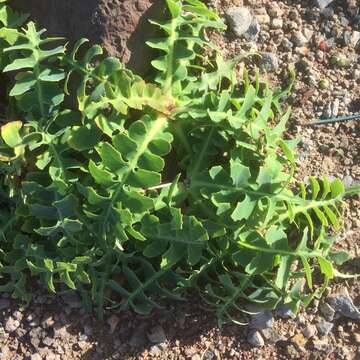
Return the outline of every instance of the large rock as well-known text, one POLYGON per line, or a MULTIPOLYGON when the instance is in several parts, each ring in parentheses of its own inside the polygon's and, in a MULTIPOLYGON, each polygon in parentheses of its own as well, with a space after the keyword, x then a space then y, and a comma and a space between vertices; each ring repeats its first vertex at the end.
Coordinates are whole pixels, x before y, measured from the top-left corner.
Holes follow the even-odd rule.
POLYGON ((148 18, 159 19, 165 8, 162 0, 36 0, 13 0, 10 5, 20 11, 30 13, 30 18, 34 20, 42 27, 48 29, 48 35, 64 36, 73 43, 82 37, 88 38, 91 42, 103 45, 107 53, 112 56, 118 56, 133 69, 138 72, 144 73, 148 67, 151 50, 145 44, 145 40, 156 35, 156 29, 148 23, 148 18))

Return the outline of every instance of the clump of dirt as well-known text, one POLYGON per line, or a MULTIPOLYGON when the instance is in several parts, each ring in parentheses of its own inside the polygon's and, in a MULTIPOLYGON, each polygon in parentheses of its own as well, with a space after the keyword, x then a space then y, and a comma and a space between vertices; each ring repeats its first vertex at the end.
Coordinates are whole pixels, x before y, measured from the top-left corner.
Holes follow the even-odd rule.
POLYGON ((145 41, 149 38, 155 36, 156 29, 149 23, 148 19, 157 19, 163 15, 164 8, 162 0, 46 0, 13 0, 11 6, 17 10, 31 14, 30 18, 36 22, 38 26, 46 28, 51 36, 64 36, 72 43, 83 37, 87 38, 93 43, 101 44, 109 55, 121 58, 126 65, 138 73, 142 74, 148 69, 151 56, 151 49, 144 45, 145 41))

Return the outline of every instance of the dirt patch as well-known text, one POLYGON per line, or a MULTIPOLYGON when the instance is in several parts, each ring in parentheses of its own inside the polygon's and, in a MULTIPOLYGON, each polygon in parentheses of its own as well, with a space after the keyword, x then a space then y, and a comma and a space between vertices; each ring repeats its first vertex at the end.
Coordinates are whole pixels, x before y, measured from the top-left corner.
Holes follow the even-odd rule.
POLYGON ((12 0, 11 6, 17 10, 31 14, 31 18, 41 27, 45 27, 52 36, 64 36, 72 43, 83 37, 87 38, 93 43, 100 43, 109 55, 120 57, 131 68, 138 73, 143 73, 148 69, 152 51, 143 43, 150 37, 155 36, 154 27, 149 24, 148 19, 158 19, 163 12, 164 7, 161 0, 60 0, 12 0))

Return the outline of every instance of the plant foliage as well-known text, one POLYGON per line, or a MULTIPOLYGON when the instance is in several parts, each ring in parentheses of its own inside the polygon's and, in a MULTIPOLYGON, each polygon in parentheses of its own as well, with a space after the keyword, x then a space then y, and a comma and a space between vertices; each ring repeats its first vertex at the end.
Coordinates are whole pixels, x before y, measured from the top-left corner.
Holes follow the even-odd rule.
POLYGON ((222 324, 231 321, 242 324, 246 301, 273 308, 283 301, 295 310, 320 295, 337 272, 333 266, 332 238, 328 232, 341 229, 339 208, 347 192, 339 180, 309 178, 308 184, 295 181, 295 141, 286 140, 283 135, 291 112, 283 110, 280 101, 289 91, 272 91, 258 77, 252 82, 246 70, 239 82, 236 72, 237 59, 226 61, 208 39, 209 29, 222 30, 226 27, 217 15, 198 0, 167 0, 168 20, 154 23, 159 29, 160 37, 147 42, 149 46, 158 50, 158 57, 152 61, 154 70, 146 82, 123 66, 118 59, 104 56, 99 45, 90 46, 83 38, 71 49, 61 38, 48 38, 31 21, 21 30, 16 28, 26 19, 12 12, 2 0, 0 14, 1 62, 3 71, 12 81, 9 91, 9 107, 1 128, 0 153, 1 164, 0 271, 2 279, 1 291, 11 292, 14 297, 29 299, 28 283, 30 276, 37 276, 52 293, 67 288, 80 290, 86 305, 94 304, 100 316, 104 307, 130 308, 144 315, 162 304, 161 298, 183 299, 188 289, 196 289, 222 324), (313 286, 314 274, 322 274, 323 286, 313 286))

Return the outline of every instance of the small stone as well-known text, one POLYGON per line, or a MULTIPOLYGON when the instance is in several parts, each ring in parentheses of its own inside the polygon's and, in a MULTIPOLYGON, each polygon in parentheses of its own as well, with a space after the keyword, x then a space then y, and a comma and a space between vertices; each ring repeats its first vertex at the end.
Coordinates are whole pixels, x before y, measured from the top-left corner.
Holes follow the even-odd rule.
POLYGON ((10 307, 10 301, 8 299, 2 298, 0 300, 0 311, 7 309, 10 307))
POLYGON ((29 333, 30 343, 36 348, 38 347, 43 336, 42 329, 39 327, 32 329, 29 333))
POLYGON ((191 359, 192 360, 201 360, 201 359, 200 355, 196 354, 192 356, 191 359))
POLYGON ((20 326, 20 324, 19 320, 14 319, 13 317, 9 317, 5 324, 5 328, 6 332, 12 333, 13 332, 20 326))
POLYGON ((49 337, 45 337, 42 341, 44 345, 49 346, 51 346, 53 343, 54 341, 55 340, 49 337))
POLYGON ((297 47, 301 47, 307 44, 308 42, 308 40, 302 32, 299 31, 295 33, 293 37, 293 42, 297 47))
POLYGON ((331 107, 331 111, 332 117, 337 117, 338 115, 340 103, 340 100, 337 98, 332 102, 331 107))
POLYGON ((250 311, 256 313, 252 315, 251 316, 251 320, 249 325, 251 329, 260 330, 266 329, 268 328, 272 328, 274 321, 274 319, 271 311, 255 308, 250 308, 250 311))
POLYGON ((275 72, 278 70, 279 66, 279 61, 277 55, 273 53, 269 52, 264 52, 266 53, 262 53, 261 56, 260 65, 262 69, 267 71, 270 72, 275 72))
POLYGON ((360 40, 360 32, 358 31, 353 31, 350 37, 350 44, 352 47, 356 47, 358 44, 360 40))
POLYGON ((286 340, 285 336, 281 335, 277 330, 270 328, 266 328, 268 329, 263 329, 261 332, 262 336, 267 340, 267 342, 274 344, 280 341, 286 341, 286 340))
POLYGON ((321 302, 319 305, 319 309, 321 313, 327 321, 331 321, 334 319, 335 311, 327 302, 321 302))
POLYGON ((116 328, 120 321, 120 318, 114 314, 108 318, 107 323, 109 325, 110 329, 110 334, 112 334, 114 333, 116 328))
POLYGON ((328 345, 328 339, 326 338, 322 338, 324 339, 317 339, 312 341, 313 347, 315 350, 322 351, 326 349, 328 345))
POLYGON ((293 44, 289 39, 285 38, 284 38, 281 43, 280 46, 281 46, 283 50, 288 51, 292 51, 293 45, 293 44))
POLYGON ((246 33, 252 23, 253 19, 249 9, 245 7, 232 7, 226 11, 226 17, 228 21, 229 25, 231 29, 237 37, 240 37, 246 33))
POLYGON ((273 19, 272 19, 271 23, 271 27, 274 29, 281 29, 283 26, 283 20, 280 18, 275 18, 273 19))
POLYGON ((353 334, 353 337, 356 343, 359 344, 360 344, 360 333, 357 332, 353 334))
POLYGON ((264 7, 259 7, 261 8, 255 8, 254 10, 254 14, 256 18, 260 25, 261 24, 269 24, 271 19, 266 10, 264 7))
POLYGON ((334 310, 339 313, 345 317, 355 320, 359 320, 360 318, 360 311, 357 309, 349 295, 347 289, 343 289, 342 293, 329 297, 327 300, 334 310))
POLYGON ((60 324, 55 324, 54 329, 54 338, 59 338, 66 339, 70 337, 70 335, 68 331, 67 332, 67 327, 60 324))
POLYGON ((344 180, 342 180, 345 187, 346 188, 347 188, 353 185, 354 183, 354 179, 351 175, 347 175, 342 179, 344 180))
POLYGON ((320 336, 326 336, 330 333, 334 326, 332 323, 326 321, 322 321, 318 323, 317 323, 316 327, 317 327, 318 332, 320 336))
POLYGON ((260 347, 264 346, 265 343, 264 340, 261 335, 258 331, 251 330, 248 334, 247 339, 248 342, 251 346, 256 347, 260 347))
POLYGON ((275 313, 275 315, 281 317, 279 318, 287 319, 291 318, 295 318, 295 315, 291 309, 285 304, 281 304, 276 308, 275 313))
POLYGON ((162 351, 157 345, 153 345, 150 349, 149 353, 152 357, 156 357, 161 355, 162 351))
POLYGON ((40 354, 36 353, 37 354, 32 354, 31 356, 31 360, 42 360, 42 356, 40 354))
POLYGON ((334 0, 315 0, 315 5, 321 9, 323 9, 330 5, 333 1, 334 0))
POLYGON ((255 40, 259 34, 261 30, 261 29, 260 25, 255 17, 254 17, 250 26, 244 35, 245 39, 250 40, 255 40))
POLYGON ((305 338, 309 339, 315 336, 317 332, 317 329, 315 325, 310 324, 304 328, 302 332, 305 337, 305 338))
POLYGON ((158 325, 149 333, 147 334, 148 338, 152 343, 156 343, 157 344, 162 343, 166 341, 166 336, 164 331, 162 327, 158 325))
POLYGON ((270 16, 274 18, 281 18, 284 12, 283 11, 277 2, 273 1, 272 0, 269 4, 268 9, 267 11, 270 16))

